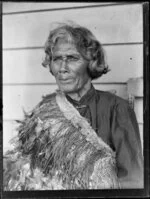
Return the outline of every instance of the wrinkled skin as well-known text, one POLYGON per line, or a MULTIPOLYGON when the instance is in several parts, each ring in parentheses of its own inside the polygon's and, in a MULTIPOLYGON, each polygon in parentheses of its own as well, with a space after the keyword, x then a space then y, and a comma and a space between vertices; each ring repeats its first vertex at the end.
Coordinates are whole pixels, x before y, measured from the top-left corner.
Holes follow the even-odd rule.
POLYGON ((87 71, 88 61, 84 59, 78 51, 75 45, 66 41, 64 41, 61 39, 59 39, 52 51, 53 54, 50 69, 56 80, 57 86, 58 84, 59 89, 66 93, 71 95, 78 94, 82 96, 87 92, 91 85, 91 79, 89 76, 87 71))

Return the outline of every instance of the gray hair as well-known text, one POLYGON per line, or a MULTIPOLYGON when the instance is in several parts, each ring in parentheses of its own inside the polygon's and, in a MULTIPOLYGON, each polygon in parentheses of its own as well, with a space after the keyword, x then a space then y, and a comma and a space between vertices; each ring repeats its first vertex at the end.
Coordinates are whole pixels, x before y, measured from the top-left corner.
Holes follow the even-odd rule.
POLYGON ((63 23, 64 24, 58 24, 60 25, 51 31, 45 44, 45 58, 42 64, 45 68, 46 67, 51 65, 52 55, 52 50, 59 38, 63 38, 68 40, 66 41, 73 43, 76 47, 79 52, 85 59, 89 61, 88 67, 87 70, 91 79, 95 79, 105 74, 109 71, 108 65, 106 63, 104 50, 101 44, 95 37, 90 30, 82 26, 63 23))

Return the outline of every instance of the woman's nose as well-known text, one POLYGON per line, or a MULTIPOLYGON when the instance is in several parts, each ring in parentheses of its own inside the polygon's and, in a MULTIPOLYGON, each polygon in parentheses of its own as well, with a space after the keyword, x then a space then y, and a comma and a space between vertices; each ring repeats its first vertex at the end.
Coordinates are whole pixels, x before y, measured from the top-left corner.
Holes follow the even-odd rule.
POLYGON ((67 61, 66 59, 63 59, 61 63, 60 70, 60 72, 68 72, 68 68, 67 61))

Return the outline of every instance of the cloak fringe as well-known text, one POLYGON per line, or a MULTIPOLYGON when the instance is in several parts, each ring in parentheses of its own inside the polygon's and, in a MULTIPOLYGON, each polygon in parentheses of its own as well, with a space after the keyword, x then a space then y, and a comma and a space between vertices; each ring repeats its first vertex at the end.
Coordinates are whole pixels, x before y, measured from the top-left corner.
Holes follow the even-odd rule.
POLYGON ((99 138, 89 124, 67 100, 64 94, 58 91, 56 95, 49 98, 44 98, 42 102, 38 105, 35 108, 30 114, 25 114, 25 119, 21 123, 18 129, 18 138, 14 141, 15 147, 14 151, 10 151, 5 154, 5 161, 6 167, 4 167, 4 190, 29 190, 46 189, 50 190, 55 189, 95 189, 118 188, 118 182, 116 172, 115 154, 110 147, 99 138))

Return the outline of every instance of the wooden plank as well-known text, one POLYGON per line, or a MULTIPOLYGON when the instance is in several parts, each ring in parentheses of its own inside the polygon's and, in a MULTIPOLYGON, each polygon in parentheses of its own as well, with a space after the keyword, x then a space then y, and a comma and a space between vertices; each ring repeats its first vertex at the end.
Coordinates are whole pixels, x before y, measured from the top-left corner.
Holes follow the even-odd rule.
MULTIPOLYGON (((40 83, 54 83, 55 81, 54 77, 50 74, 48 69, 44 68, 41 64, 44 57, 44 49, 36 49, 34 50, 30 50, 8 51, 3 51, 3 83, 40 83)), ((104 48, 106 52, 108 64, 111 70, 110 72, 98 79, 94 82, 127 82, 129 78, 143 77, 143 45, 132 45, 130 46, 105 46, 104 48)))
MULTIPOLYGON (((24 86, 20 85, 21 86, 4 86, 3 89, 3 116, 4 120, 15 119, 22 119, 23 117, 23 109, 24 107, 25 111, 29 111, 33 109, 42 98, 42 96, 53 92, 57 89, 57 86, 55 85, 38 85, 32 86, 34 85, 29 86, 25 85, 24 86)), ((109 85, 105 84, 107 85, 94 85, 96 89, 109 91, 114 89, 117 93, 116 94, 122 97, 124 97, 126 94, 126 85, 109 85)))
POLYGON ((139 123, 139 128, 141 141, 142 149, 143 150, 144 143, 142 142, 144 141, 143 138, 143 132, 144 134, 143 129, 143 124, 141 123, 139 123))
POLYGON ((133 78, 129 79, 127 83, 127 87, 128 93, 136 97, 143 97, 143 93, 144 95, 143 90, 143 78, 141 77, 139 78, 133 78))
POLYGON ((135 46, 131 45, 132 46, 108 46, 104 48, 106 52, 107 57, 107 61, 111 71, 105 75, 104 75, 97 81, 108 82, 127 82, 129 78, 143 77, 143 45, 139 45, 135 46))
POLYGON ((100 2, 102 3, 73 3, 75 2, 70 3, 66 2, 62 3, 61 2, 57 3, 52 2, 46 3, 42 2, 40 3, 36 2, 32 3, 26 2, 27 3, 20 2, 14 3, 16 2, 3 2, 3 13, 9 13, 25 11, 31 11, 40 10, 51 9, 68 8, 77 7, 86 6, 99 5, 103 5, 116 4, 112 2, 108 3, 104 2, 105 3, 100 2))
POLYGON ((142 9, 142 5, 136 4, 138 5, 132 4, 133 5, 114 6, 110 6, 84 9, 66 10, 51 12, 45 12, 24 14, 12 15, 3 15, 3 48, 29 47, 38 46, 43 46, 49 33, 51 23, 58 22, 62 22, 70 20, 80 24, 90 29, 101 42, 102 43, 120 43, 139 42, 143 42, 143 28, 142 9))
POLYGON ((137 119, 139 123, 143 123, 143 98, 135 98, 134 105, 134 110, 136 114, 137 119))

